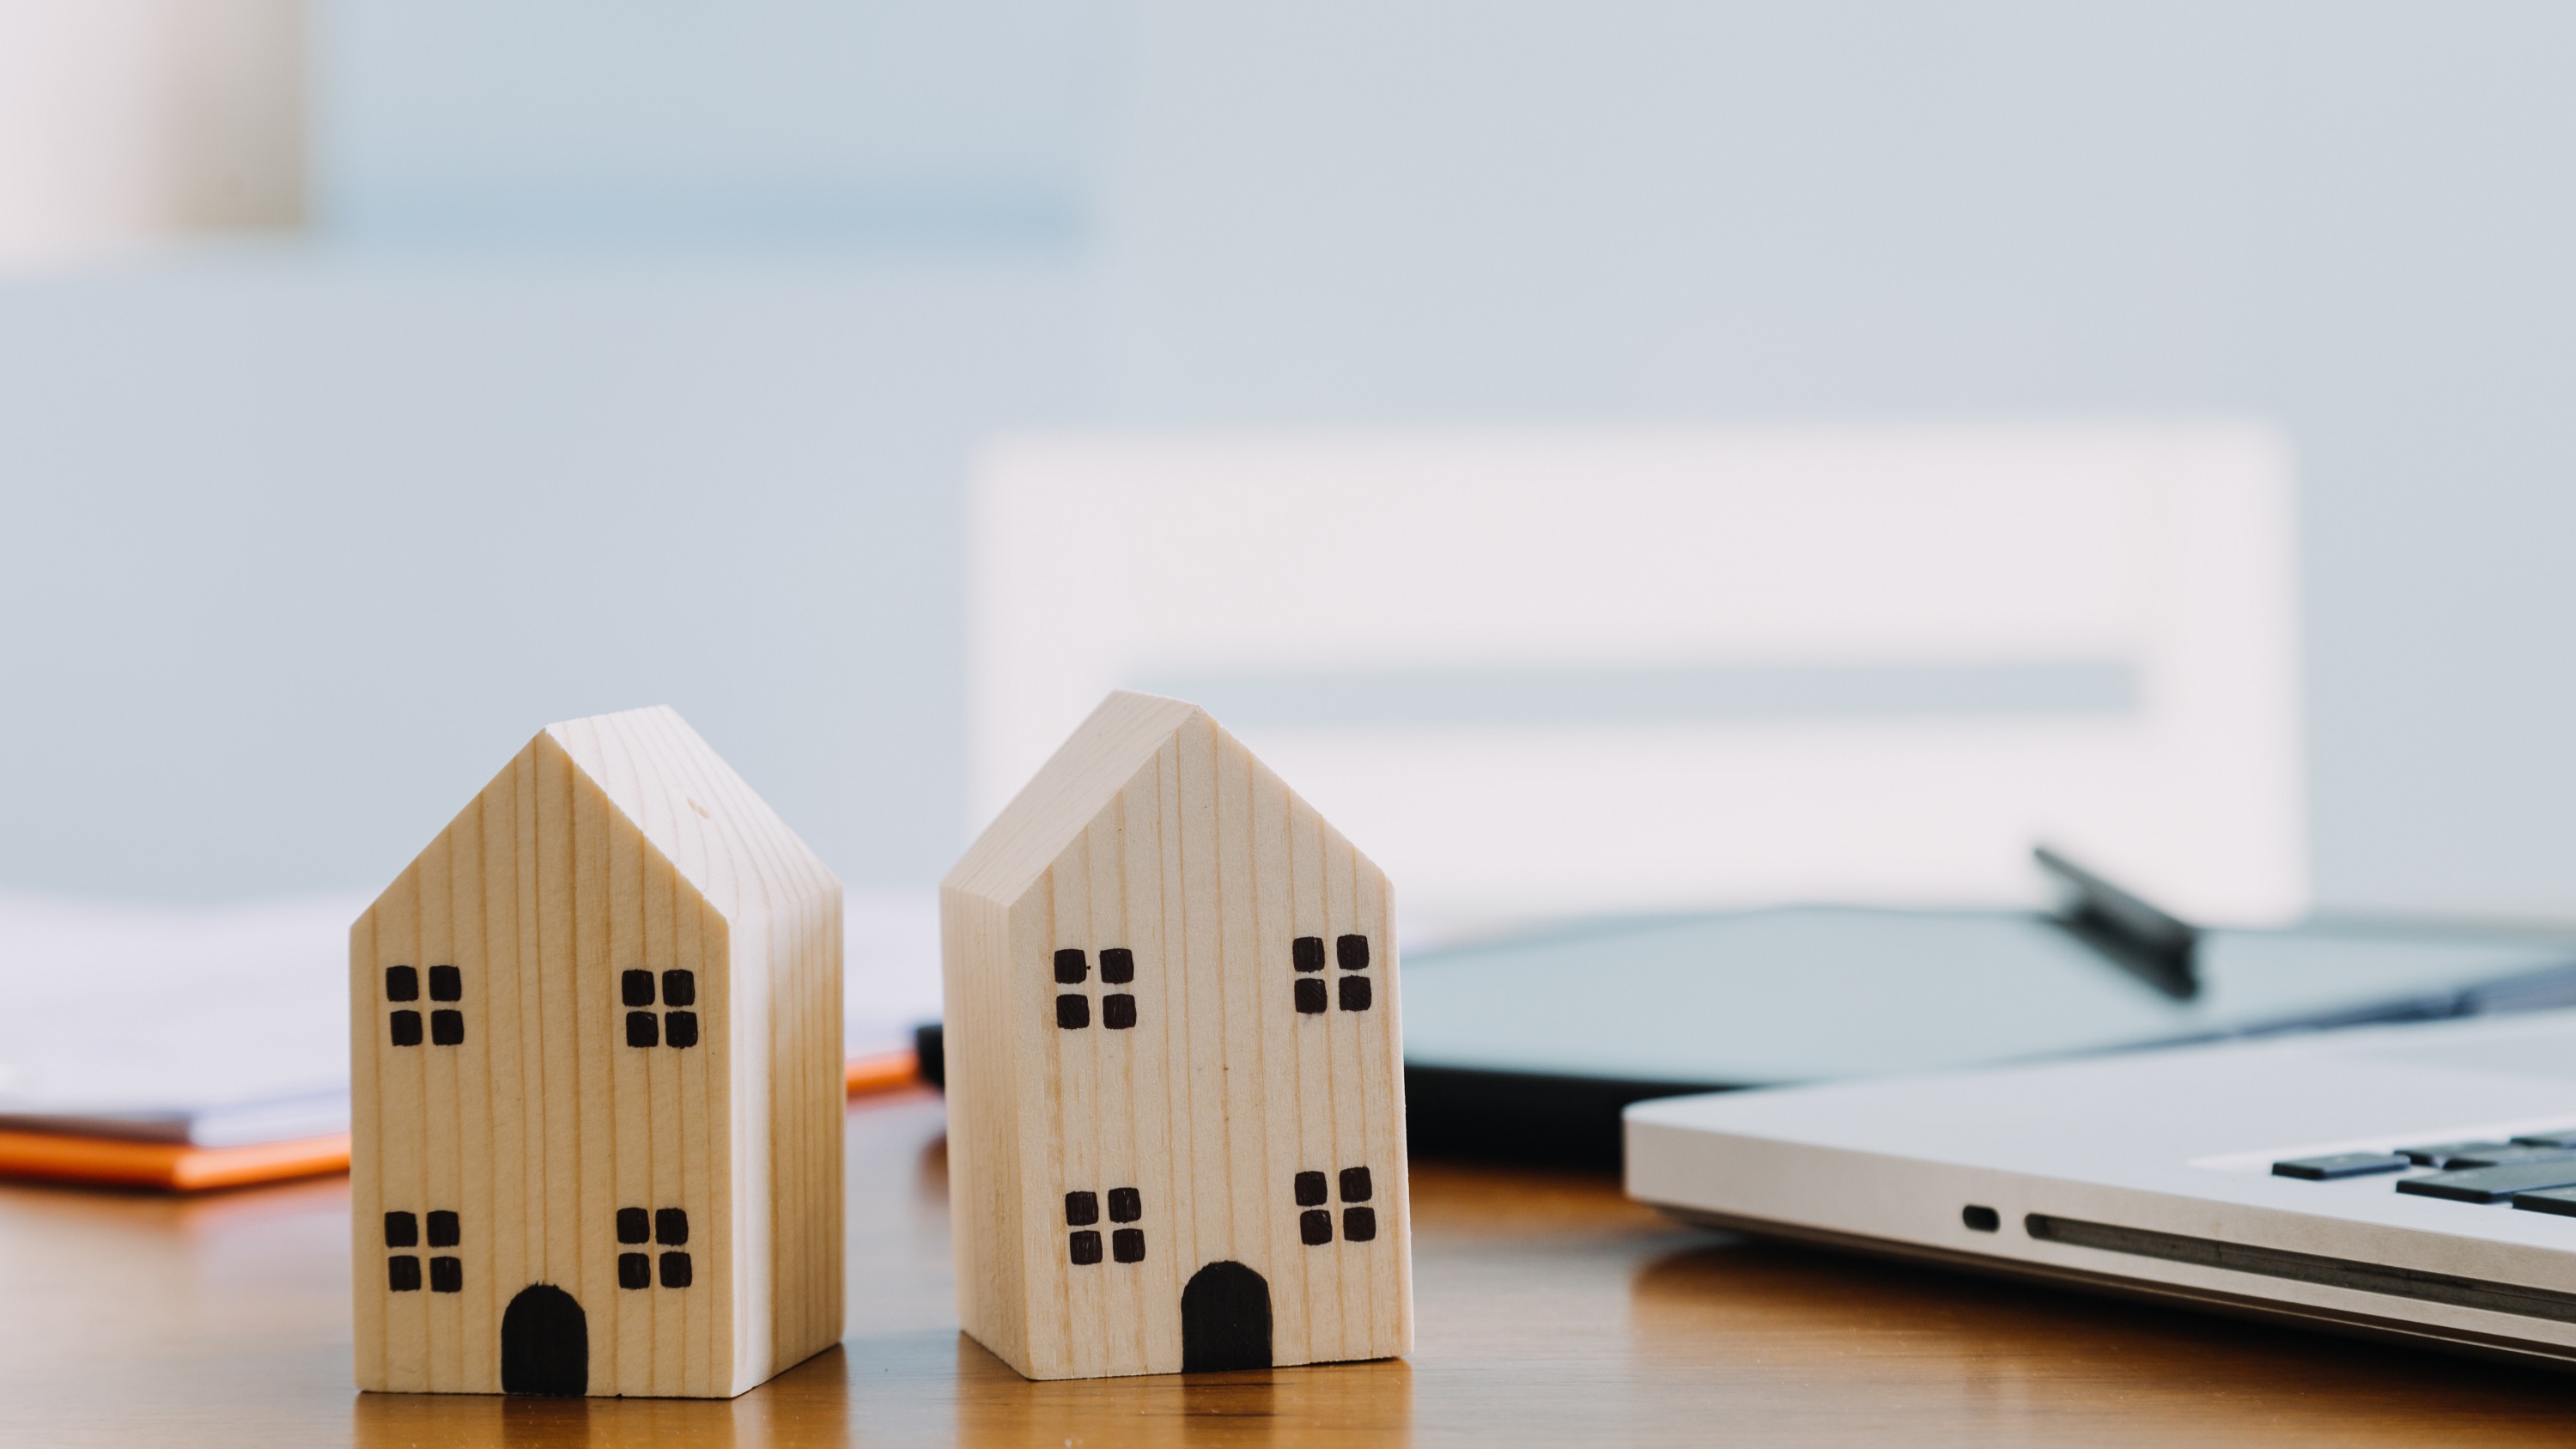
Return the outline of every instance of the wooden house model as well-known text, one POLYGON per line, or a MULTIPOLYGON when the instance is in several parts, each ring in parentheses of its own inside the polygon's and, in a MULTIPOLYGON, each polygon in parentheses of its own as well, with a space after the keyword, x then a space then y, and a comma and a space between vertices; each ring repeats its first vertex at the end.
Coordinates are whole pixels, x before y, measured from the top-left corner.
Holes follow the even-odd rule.
POLYGON ((370 907, 351 930, 353 1242, 357 1381, 368 1390, 720 1397, 734 1396, 837 1341, 842 1327, 841 890, 824 866, 673 711, 653 708, 556 724, 541 731, 370 907))
POLYGON ((950 1180, 960 1314, 965 1330, 1027 1377, 1045 1379, 1258 1367, 1388 1357, 1409 1351, 1413 1324, 1392 902, 1385 876, 1205 711, 1181 701, 1123 692, 1110 695, 972 846, 942 884, 950 1180))

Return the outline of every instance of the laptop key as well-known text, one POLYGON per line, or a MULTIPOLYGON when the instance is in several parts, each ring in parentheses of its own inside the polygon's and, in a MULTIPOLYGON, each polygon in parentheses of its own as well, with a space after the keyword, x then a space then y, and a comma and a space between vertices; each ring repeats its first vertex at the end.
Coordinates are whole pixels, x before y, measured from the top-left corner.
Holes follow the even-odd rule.
POLYGON ((2576 1186, 2576 1155, 2549 1161, 2446 1172, 2401 1180, 2395 1184, 2397 1192, 2475 1203, 2491 1203, 2525 1192, 2576 1186))
POLYGON ((2576 1148, 2576 1128, 2562 1130, 2518 1135, 2511 1139, 2515 1144, 2542 1147, 2555 1147, 2576 1148))
POLYGON ((2327 1156, 2279 1161, 2272 1164, 2272 1174, 2302 1180, 2325 1181, 2407 1169, 2415 1164, 2403 1155, 2371 1153, 2346 1153, 2327 1156))
POLYGON ((2461 1154, 2450 1157, 2444 1165, 2449 1171, 2551 1161, 2576 1155, 2576 1149, 2529 1146, 2518 1146, 2494 1151, 2461 1154))
POLYGON ((2557 1188, 2515 1194, 2511 1200, 2514 1208, 2564 1215, 2576 1216, 2576 1188, 2557 1188))
POLYGON ((2453 1156, 2498 1151, 2512 1147, 2510 1143, 2487 1140, 2476 1140, 2412 1147, 2400 1147, 2393 1150, 2421 1166, 2445 1167, 2453 1156))

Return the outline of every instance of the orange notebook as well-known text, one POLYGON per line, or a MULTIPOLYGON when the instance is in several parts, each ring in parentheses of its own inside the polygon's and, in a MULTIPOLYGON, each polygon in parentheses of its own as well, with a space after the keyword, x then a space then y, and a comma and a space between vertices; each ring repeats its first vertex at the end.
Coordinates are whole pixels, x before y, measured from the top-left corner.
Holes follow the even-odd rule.
MULTIPOLYGON (((248 1185, 346 1171, 351 1141, 346 1133, 281 1142, 219 1148, 0 1129, 0 1177, 191 1192, 248 1185)), ((908 1050, 848 1060, 845 1075, 847 1093, 853 1097, 902 1089, 917 1082, 917 1058, 908 1050)))

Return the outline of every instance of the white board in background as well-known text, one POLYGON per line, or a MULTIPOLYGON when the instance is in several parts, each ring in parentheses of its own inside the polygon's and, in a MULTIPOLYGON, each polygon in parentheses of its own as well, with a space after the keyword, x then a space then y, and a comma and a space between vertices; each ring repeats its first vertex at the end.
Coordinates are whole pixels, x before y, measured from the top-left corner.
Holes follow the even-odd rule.
POLYGON ((1392 874, 1413 914, 1448 920, 1819 899, 1958 904, 2038 901, 2029 845, 2052 840, 2185 913, 2238 923, 2286 919, 2307 904, 2291 463, 2279 435, 2257 424, 2185 424, 1029 437, 997 443, 978 461, 969 508, 971 823, 988 821, 1108 689, 1138 687, 1202 702, 1392 874))

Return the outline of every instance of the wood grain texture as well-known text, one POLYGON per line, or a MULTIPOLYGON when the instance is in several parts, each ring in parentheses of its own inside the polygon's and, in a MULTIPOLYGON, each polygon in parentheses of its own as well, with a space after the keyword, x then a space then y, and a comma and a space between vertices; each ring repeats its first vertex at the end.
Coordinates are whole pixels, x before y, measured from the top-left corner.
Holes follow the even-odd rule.
POLYGON ((436 1449, 440 1446, 1034 1446, 1458 1446, 1895 1444, 1986 1449, 2191 1445, 2553 1445, 2569 1438, 2566 1375, 1687 1230, 1621 1199, 1615 1179, 1418 1163, 1413 1167, 1419 1346, 1407 1359, 1241 1373, 1032 1382, 955 1331, 939 1099, 922 1094, 865 1099, 847 1115, 849 1338, 735 1400, 570 1400, 349 1392, 348 1186, 340 1178, 195 1197, 0 1186, 0 1444, 189 1446, 193 1449, 436 1449))
POLYGON ((589 1394, 730 1397, 831 1344, 842 1328, 840 887, 798 839, 671 710, 655 708, 552 725, 536 736, 352 927, 352 1262, 358 1384, 374 1391, 501 1392, 504 1322, 514 1298, 537 1284, 559 1288, 578 1303, 586 1334, 589 1394), (685 1213, 686 1242, 620 1243, 620 1209, 685 1213), (685 1254, 688 1282, 621 1287, 620 1254, 685 1254), (621 999, 628 972, 651 972, 652 999, 642 1012, 621 999), (628 1016, 648 1016, 656 1045, 630 1041, 628 1016), (456 1241, 440 1245, 432 1214, 454 1214, 456 1241), (683 971, 696 999, 667 1000, 683 971), (400 1242, 386 1214, 409 1216, 400 1242))
POLYGON ((1212 1302, 1192 1286, 1211 1265, 1237 1263, 1257 1273, 1267 1300, 1269 1362, 1280 1365, 1392 1357, 1412 1346, 1411 1280, 1393 906, 1385 875, 1203 711, 1179 701, 1123 692, 1111 695, 978 840, 942 883, 943 945, 959 1312, 966 1331, 1031 1379, 1167 1373, 1201 1362, 1212 1302))

